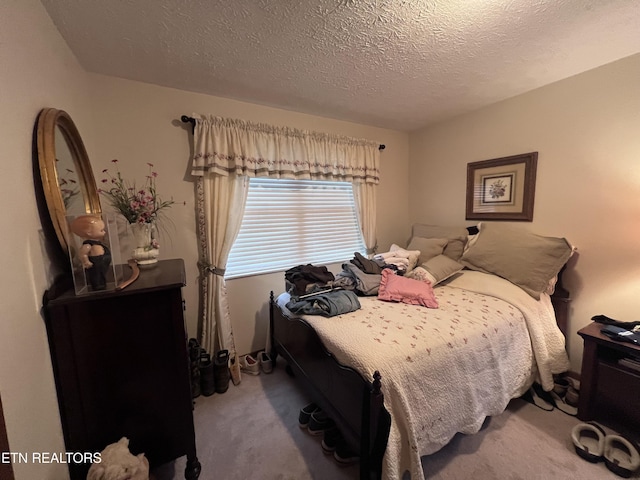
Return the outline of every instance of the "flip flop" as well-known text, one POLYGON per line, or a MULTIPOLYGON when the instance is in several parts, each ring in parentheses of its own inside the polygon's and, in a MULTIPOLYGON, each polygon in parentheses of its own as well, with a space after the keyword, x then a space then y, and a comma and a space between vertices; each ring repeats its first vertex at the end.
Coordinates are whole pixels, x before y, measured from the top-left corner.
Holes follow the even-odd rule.
POLYGON ((605 463, 608 469, 617 475, 626 478, 631 477, 636 470, 640 467, 640 455, 637 446, 633 445, 629 440, 619 435, 611 435, 605 436, 604 443, 604 452, 603 454, 605 463))
POLYGON ((577 454, 582 458, 592 463, 597 463, 603 459, 606 433, 599 425, 591 422, 577 424, 572 430, 571 437, 577 454))

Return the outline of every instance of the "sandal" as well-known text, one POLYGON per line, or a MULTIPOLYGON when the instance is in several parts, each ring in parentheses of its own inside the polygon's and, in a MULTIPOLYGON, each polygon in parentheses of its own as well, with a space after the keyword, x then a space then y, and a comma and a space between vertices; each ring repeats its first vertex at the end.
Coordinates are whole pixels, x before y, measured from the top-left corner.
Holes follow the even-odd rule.
POLYGON ((582 458, 592 463, 597 463, 603 459, 606 432, 598 425, 592 422, 587 423, 581 423, 575 426, 572 430, 571 437, 577 454, 582 458))
POLYGON ((640 455, 637 447, 624 437, 617 435, 607 435, 604 440, 604 460, 608 469, 617 475, 628 479, 640 466, 640 455))

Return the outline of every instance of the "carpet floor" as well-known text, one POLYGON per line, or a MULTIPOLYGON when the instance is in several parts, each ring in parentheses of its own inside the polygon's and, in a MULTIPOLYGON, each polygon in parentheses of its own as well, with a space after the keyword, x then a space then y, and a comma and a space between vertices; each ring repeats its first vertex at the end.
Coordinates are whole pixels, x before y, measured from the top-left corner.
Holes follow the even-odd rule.
MULTIPOLYGON (((358 480, 358 465, 340 467, 331 456, 323 454, 320 444, 323 437, 312 436, 298 426, 298 412, 309 401, 293 379, 285 373, 284 360, 280 359, 273 373, 254 376, 243 374, 241 383, 237 386, 231 385, 226 393, 196 398, 194 411, 198 457, 202 465, 200 480, 358 480)), ((620 478, 609 471, 603 463, 591 464, 576 455, 570 437, 571 429, 581 421, 557 410, 546 412, 520 399, 514 399, 502 415, 487 419, 480 432, 474 435, 457 435, 440 451, 421 459, 426 479, 447 480, 493 480, 497 479, 520 480, 578 479, 585 480, 612 480, 620 478)), ((185 458, 154 469, 152 475, 155 480, 179 480, 184 478, 185 458)))

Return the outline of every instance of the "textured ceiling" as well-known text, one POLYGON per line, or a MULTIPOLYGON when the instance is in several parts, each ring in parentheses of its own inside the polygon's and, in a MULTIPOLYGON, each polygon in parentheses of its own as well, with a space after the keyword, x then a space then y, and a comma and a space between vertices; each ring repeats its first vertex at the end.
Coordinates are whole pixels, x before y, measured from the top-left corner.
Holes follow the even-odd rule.
POLYGON ((484 106, 610 62, 640 52, 640 0, 227 0, 40 0, 85 70, 134 80, 393 129, 410 131, 484 106))

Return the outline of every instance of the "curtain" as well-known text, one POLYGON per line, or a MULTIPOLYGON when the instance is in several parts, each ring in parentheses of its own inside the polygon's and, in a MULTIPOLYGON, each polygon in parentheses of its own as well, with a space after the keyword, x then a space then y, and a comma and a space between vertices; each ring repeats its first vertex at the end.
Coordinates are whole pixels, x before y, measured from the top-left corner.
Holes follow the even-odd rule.
POLYGON ((229 349, 230 358, 235 358, 236 353, 227 298, 224 274, 229 253, 241 225, 248 188, 248 179, 244 177, 223 177, 215 175, 208 175, 197 179, 197 195, 198 227, 200 243, 201 313, 200 329, 201 345, 209 352, 214 352, 219 349, 229 349))
POLYGON ((196 147, 194 154, 192 174, 196 175, 211 174, 226 176, 234 174, 253 177, 266 176, 278 178, 330 180, 379 184, 379 145, 375 142, 343 136, 273 126, 217 117, 196 119, 199 138, 195 139, 196 147))
POLYGON ((379 181, 379 145, 372 141, 344 136, 273 126, 211 116, 192 115, 195 120, 192 174, 198 177, 197 188, 198 230, 200 245, 201 288, 200 323, 201 344, 211 353, 218 348, 229 349, 231 359, 236 354, 224 280, 224 271, 229 253, 241 225, 248 188, 248 177, 263 177, 344 181, 353 183, 360 225, 368 252, 373 253, 376 247, 376 203, 375 188, 379 181))
POLYGON ((376 185, 371 183, 353 183, 353 189, 357 210, 359 223, 363 236, 368 255, 373 256, 377 249, 376 224, 377 207, 376 200, 376 185))

